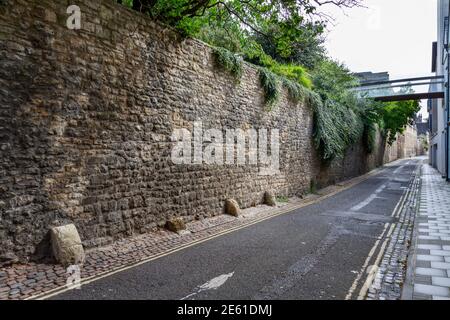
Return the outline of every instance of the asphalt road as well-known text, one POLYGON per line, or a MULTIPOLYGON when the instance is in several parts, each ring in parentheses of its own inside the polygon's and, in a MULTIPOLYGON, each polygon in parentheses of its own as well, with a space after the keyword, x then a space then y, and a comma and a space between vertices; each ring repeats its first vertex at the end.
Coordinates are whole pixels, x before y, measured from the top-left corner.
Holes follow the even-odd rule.
POLYGON ((367 276, 361 270, 371 250, 388 223, 393 223, 392 213, 408 185, 419 160, 407 159, 388 167, 376 175, 353 187, 317 203, 188 248, 158 259, 84 285, 80 290, 67 291, 51 298, 56 299, 246 299, 344 299, 360 273, 353 299, 357 297, 359 291, 367 276))

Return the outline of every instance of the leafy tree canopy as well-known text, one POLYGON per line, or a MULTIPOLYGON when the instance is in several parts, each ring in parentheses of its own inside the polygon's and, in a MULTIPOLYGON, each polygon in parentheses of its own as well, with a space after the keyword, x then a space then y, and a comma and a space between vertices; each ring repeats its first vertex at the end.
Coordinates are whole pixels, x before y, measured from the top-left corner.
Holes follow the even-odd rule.
POLYGON ((323 41, 321 37, 329 18, 321 12, 320 7, 325 6, 353 7, 360 5, 361 0, 336 0, 332 1, 306 0, 156 0, 123 0, 122 2, 136 10, 143 12, 165 23, 176 27, 187 35, 199 37, 214 45, 222 44, 228 49, 233 49, 239 52, 245 52, 248 46, 255 46, 254 42, 248 45, 249 40, 260 44, 261 48, 274 59, 282 63, 300 64, 309 68, 313 67, 316 61, 324 56, 323 41))

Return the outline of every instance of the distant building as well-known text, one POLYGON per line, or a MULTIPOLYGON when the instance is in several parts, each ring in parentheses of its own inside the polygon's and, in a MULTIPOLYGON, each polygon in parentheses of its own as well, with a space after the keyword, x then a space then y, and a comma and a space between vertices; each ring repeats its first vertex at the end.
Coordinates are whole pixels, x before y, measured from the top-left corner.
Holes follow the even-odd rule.
POLYGON ((358 73, 354 73, 354 77, 355 75, 359 79, 361 83, 370 82, 378 82, 389 81, 390 77, 388 72, 381 72, 377 73, 369 72, 362 72, 358 73))
POLYGON ((417 132, 418 136, 424 135, 428 135, 429 131, 429 122, 427 121, 423 121, 422 115, 418 115, 415 121, 417 132))
POLYGON ((381 72, 377 73, 371 72, 361 72, 352 74, 357 77, 361 84, 372 84, 370 83, 378 84, 374 86, 376 87, 370 90, 370 96, 388 96, 393 93, 392 89, 391 89, 389 84, 383 86, 382 84, 380 89, 375 88, 381 86, 377 83, 382 83, 390 81, 390 76, 388 72, 381 72))

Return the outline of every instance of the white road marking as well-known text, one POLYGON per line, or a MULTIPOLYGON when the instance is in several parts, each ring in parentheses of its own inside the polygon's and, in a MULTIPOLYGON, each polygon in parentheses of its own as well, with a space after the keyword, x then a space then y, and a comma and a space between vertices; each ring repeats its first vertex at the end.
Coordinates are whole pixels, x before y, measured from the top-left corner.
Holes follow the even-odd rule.
MULTIPOLYGON (((394 173, 392 174, 396 174, 405 167, 404 166, 403 164, 402 166, 400 166, 392 172, 394 173)), ((410 164, 408 163, 406 164, 405 165, 410 164)))
POLYGON ((179 300, 185 300, 200 293, 201 292, 209 290, 216 290, 224 284, 230 278, 234 275, 234 272, 228 274, 224 274, 214 278, 207 282, 199 286, 196 291, 186 296, 179 300))
POLYGON ((350 209, 352 211, 358 211, 360 210, 369 204, 378 197, 378 194, 382 192, 386 187, 386 184, 383 184, 372 194, 367 198, 363 201, 359 203, 350 209))

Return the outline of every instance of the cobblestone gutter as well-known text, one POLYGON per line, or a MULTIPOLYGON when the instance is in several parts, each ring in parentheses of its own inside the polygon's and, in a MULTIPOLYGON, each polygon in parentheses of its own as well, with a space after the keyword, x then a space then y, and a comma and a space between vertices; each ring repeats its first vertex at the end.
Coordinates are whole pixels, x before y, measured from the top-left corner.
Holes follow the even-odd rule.
POLYGON ((406 275, 408 257, 413 237, 414 225, 418 208, 418 196, 420 188, 420 166, 411 181, 407 191, 402 198, 399 206, 394 214, 395 221, 394 228, 387 245, 386 250, 377 271, 373 282, 369 288, 366 300, 397 300, 401 298, 403 285, 405 281, 406 275))

